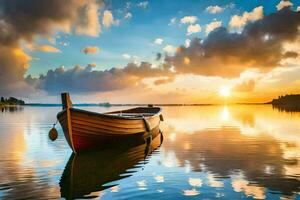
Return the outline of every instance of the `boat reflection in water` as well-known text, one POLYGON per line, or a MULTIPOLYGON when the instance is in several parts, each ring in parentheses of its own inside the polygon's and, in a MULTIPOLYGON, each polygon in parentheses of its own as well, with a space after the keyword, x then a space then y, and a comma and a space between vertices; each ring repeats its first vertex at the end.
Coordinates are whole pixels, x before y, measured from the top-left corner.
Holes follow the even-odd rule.
POLYGON ((115 186, 115 184, 109 184, 110 182, 129 177, 139 168, 143 166, 137 164, 147 164, 147 156, 148 156, 161 145, 163 139, 162 134, 151 141, 146 143, 127 146, 122 146, 106 150, 91 152, 85 152, 71 155, 62 175, 60 182, 61 197, 68 199, 81 198, 95 198, 92 193, 97 191, 98 192, 115 186))

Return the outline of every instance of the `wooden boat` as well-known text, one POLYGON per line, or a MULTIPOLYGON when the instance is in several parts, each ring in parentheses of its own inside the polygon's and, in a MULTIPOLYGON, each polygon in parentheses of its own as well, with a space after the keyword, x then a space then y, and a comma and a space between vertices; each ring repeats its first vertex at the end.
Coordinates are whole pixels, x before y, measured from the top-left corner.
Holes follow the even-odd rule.
POLYGON ((150 143, 144 143, 127 148, 122 146, 122 147, 106 149, 99 151, 95 151, 83 152, 79 154, 72 154, 69 159, 62 174, 59 185, 60 187, 61 197, 67 199, 75 199, 96 198, 99 192, 117 185, 118 180, 130 177, 147 163, 149 158, 153 151, 161 145, 162 139, 161 137, 157 137, 150 143))
POLYGON ((161 112, 161 108, 152 106, 144 107, 138 107, 130 109, 104 113, 100 113, 92 112, 71 107, 73 106, 68 93, 61 93, 63 110, 57 114, 57 118, 61 125, 67 141, 74 153, 80 152, 85 150, 109 147, 113 145, 126 145, 132 143, 137 143, 155 138, 160 133, 159 125, 163 118, 161 112))

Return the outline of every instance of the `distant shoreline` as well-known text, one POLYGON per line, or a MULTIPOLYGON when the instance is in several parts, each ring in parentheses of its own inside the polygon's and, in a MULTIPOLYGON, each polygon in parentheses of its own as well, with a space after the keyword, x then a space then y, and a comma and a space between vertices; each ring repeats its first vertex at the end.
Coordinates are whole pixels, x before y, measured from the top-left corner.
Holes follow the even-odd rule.
MULTIPOLYGON (((150 105, 157 106, 195 106, 209 106, 228 105, 262 105, 271 104, 269 103, 230 103, 228 104, 112 104, 108 105, 96 104, 73 104, 73 106, 82 107, 95 107, 93 106, 102 107, 112 107, 129 106, 146 106, 150 105)), ((61 104, 53 104, 35 103, 29 103, 24 105, 24 106, 43 107, 60 107, 63 105, 61 104)))
POLYGON ((6 108, 11 107, 17 107, 24 106, 27 104, 21 105, 16 105, 18 104, 12 105, 6 104, 2 104, 1 103, 0 108, 8 107, 6 108))
MULTIPOLYGON (((138 103, 132 103, 134 104, 126 103, 123 104, 117 103, 112 104, 107 102, 105 103, 85 103, 73 104, 74 106, 81 107, 87 107, 91 106, 106 107, 127 106, 146 106, 150 105, 157 106, 208 106, 229 105, 272 105, 276 107, 282 107, 295 108, 299 109, 300 101, 300 95, 298 94, 290 94, 292 95, 279 96, 278 99, 273 99, 272 101, 266 102, 243 103, 218 103, 214 104, 204 103, 149 103, 142 103, 144 104, 138 103)), ((52 107, 60 107, 63 105, 59 104, 55 104, 37 103, 28 103, 24 105, 27 106, 31 106, 52 107)))

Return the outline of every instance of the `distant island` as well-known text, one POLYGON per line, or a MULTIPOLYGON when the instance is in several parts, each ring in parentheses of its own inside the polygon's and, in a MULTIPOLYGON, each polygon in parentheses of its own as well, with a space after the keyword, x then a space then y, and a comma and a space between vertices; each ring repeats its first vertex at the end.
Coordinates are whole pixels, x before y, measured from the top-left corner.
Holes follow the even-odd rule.
POLYGON ((112 106, 109 102, 106 102, 102 103, 97 104, 100 106, 107 107, 111 107, 112 106))
POLYGON ((276 99, 274 99, 269 103, 271 104, 276 108, 281 109, 279 110, 290 111, 300 111, 300 94, 292 94, 288 95, 280 96, 276 99))
POLYGON ((21 105, 25 105, 25 101, 18 99, 14 97, 11 97, 7 98, 1 97, 0 104, 0 106, 10 106, 21 105))

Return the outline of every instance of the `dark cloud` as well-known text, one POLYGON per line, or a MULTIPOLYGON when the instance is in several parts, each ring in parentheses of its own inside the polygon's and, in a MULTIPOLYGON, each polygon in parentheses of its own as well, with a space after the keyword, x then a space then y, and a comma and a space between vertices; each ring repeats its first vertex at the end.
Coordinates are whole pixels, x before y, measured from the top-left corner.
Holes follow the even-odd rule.
POLYGON ((293 51, 288 51, 283 54, 283 58, 297 58, 298 57, 298 53, 293 51))
POLYGON ((19 0, 0 0, 0 19, 1 17, 0 26, 0 44, 10 44, 18 42, 19 39, 23 39, 28 41, 32 40, 34 36, 38 34, 41 35, 46 36, 56 30, 70 31, 73 29, 79 34, 94 35, 99 32, 99 25, 96 20, 88 17, 89 14, 96 14, 94 13, 100 7, 101 1, 92 0, 90 1, 66 0, 25 0, 27 1, 19 0))
POLYGON ((156 56, 156 61, 159 61, 161 59, 162 55, 161 53, 157 53, 156 56))
POLYGON ((259 68, 263 71, 267 71, 281 64, 278 63, 285 57, 283 50, 283 42, 292 42, 299 36, 300 12, 295 12, 289 9, 291 8, 286 8, 274 13, 273 13, 259 20, 247 24, 241 33, 235 33, 229 32, 226 28, 222 27, 216 29, 210 33, 206 39, 202 41, 196 38, 191 43, 190 47, 187 48, 183 46, 179 47, 175 55, 176 56, 168 56, 164 59, 168 65, 175 65, 175 70, 179 73, 188 73, 205 75, 209 76, 234 77, 238 76, 243 71, 249 68, 259 68))
POLYGON ((49 70, 46 75, 42 75, 38 78, 33 78, 29 75, 26 79, 27 83, 34 86, 37 89, 44 90, 50 93, 58 93, 62 91, 77 92, 83 92, 110 91, 123 89, 137 85, 141 80, 145 78, 149 78, 153 76, 166 76, 170 73, 166 69, 156 68, 152 68, 151 64, 146 62, 142 62, 139 66, 133 63, 129 63, 125 68, 113 68, 109 70, 99 71, 93 69, 94 65, 89 64, 88 66, 84 67, 77 65, 70 69, 66 69, 63 67, 56 68, 55 70, 49 70))

